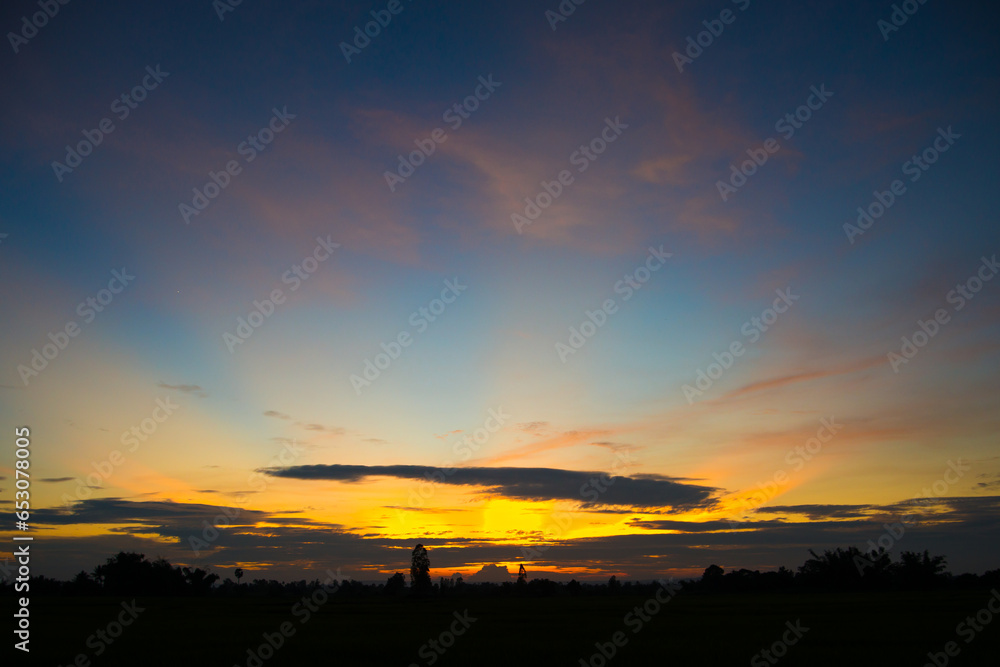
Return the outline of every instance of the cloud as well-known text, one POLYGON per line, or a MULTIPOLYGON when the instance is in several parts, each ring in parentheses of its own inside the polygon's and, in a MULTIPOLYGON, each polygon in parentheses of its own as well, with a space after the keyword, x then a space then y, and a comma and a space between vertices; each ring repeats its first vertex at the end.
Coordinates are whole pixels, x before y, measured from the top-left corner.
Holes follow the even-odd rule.
POLYGON ((838 368, 831 368, 814 371, 806 371, 755 382, 730 392, 721 398, 723 399, 732 398, 759 391, 778 388, 797 383, 834 376, 847 375, 877 367, 886 363, 884 356, 879 356, 860 360, 855 363, 838 368))
POLYGON ((455 468, 443 474, 441 469, 428 466, 406 465, 373 466, 353 465, 303 465, 283 468, 264 468, 259 471, 273 476, 306 480, 325 480, 352 482, 379 476, 406 479, 434 479, 450 485, 484 487, 505 497, 529 500, 562 500, 579 501, 585 506, 618 505, 686 509, 711 506, 718 489, 683 483, 674 478, 652 475, 637 477, 612 476, 606 477, 606 473, 543 468, 487 467, 455 468))
POLYGON ((331 433, 340 435, 344 433, 345 429, 338 427, 329 427, 316 423, 312 423, 303 425, 306 430, 314 431, 331 433))
POLYGON ((548 427, 550 422, 544 421, 533 421, 531 422, 517 423, 517 428, 523 431, 531 433, 535 433, 548 427))
POLYGON ((738 528, 749 527, 755 530, 783 526, 783 521, 764 521, 748 522, 744 524, 722 520, 695 522, 668 520, 657 520, 651 521, 639 519, 634 519, 628 524, 648 530, 670 530, 685 533, 707 533, 719 531, 727 532, 738 528))
POLYGON ((977 479, 983 479, 994 480, 992 481, 976 483, 976 488, 991 488, 1000 487, 1000 473, 993 474, 989 473, 984 473, 977 475, 977 479))
POLYGON ((193 384, 185 384, 173 385, 165 383, 161 381, 156 385, 160 387, 196 396, 203 398, 207 397, 207 394, 201 386, 193 384))
MULTIPOLYGON (((33 515, 40 527, 94 524, 106 528, 106 534, 83 536, 48 535, 39 559, 39 572, 65 578, 82 569, 88 569, 122 549, 163 556, 176 564, 214 565, 230 571, 235 563, 256 563, 272 577, 294 580, 310 577, 308 572, 340 567, 359 573, 358 578, 384 581, 384 573, 407 568, 415 540, 350 533, 344 526, 313 521, 300 515, 243 509, 229 525, 220 527, 218 539, 196 559, 186 540, 228 509, 222 506, 164 501, 135 501, 113 498, 81 501, 68 510, 40 510, 33 515)), ((631 577, 652 578, 669 573, 679 576, 697 575, 713 562, 728 569, 794 567, 808 558, 808 549, 821 550, 853 545, 863 547, 884 533, 885 516, 801 522, 774 520, 741 522, 734 531, 728 521, 685 522, 672 520, 632 521, 631 525, 648 529, 640 533, 590 538, 546 539, 547 549, 534 558, 535 568, 550 567, 582 576, 625 572, 631 577)), ((997 567, 993 554, 1000 553, 1000 496, 935 498, 921 507, 934 521, 917 520, 898 541, 897 549, 947 555, 952 572, 980 571, 997 567)), ((489 564, 483 571, 501 574, 494 563, 514 563, 522 559, 523 532, 499 543, 469 537, 425 536, 420 539, 429 552, 434 571, 489 564)), ((913 500, 889 505, 807 505, 790 507, 836 517, 868 507, 913 513, 913 500)))
MULTIPOLYGON (((343 525, 313 521, 296 512, 279 513, 206 504, 165 501, 135 501, 119 498, 81 500, 68 509, 43 509, 32 513, 37 526, 95 525, 106 529, 105 534, 69 537, 53 534, 45 538, 49 549, 39 560, 39 568, 48 574, 67 578, 80 569, 89 569, 114 553, 124 549, 162 556, 176 564, 219 565, 228 568, 234 563, 256 563, 275 576, 289 580, 301 579, 311 566, 319 571, 342 566, 349 571, 367 573, 369 578, 382 578, 381 572, 408 567, 414 541, 372 536, 362 536, 347 531, 343 525), (205 522, 218 524, 218 538, 196 556, 189 547, 189 537, 203 537, 205 522), (161 539, 149 539, 154 534, 161 539)), ((436 558, 435 567, 454 567, 465 564, 461 557, 453 556, 447 559, 436 558)), ((478 540, 450 537, 446 542, 452 545, 489 545, 478 540)), ((431 538, 422 540, 426 546, 446 543, 431 538)), ((488 552, 480 559, 493 558, 499 554, 488 552)))
POLYGON ((429 507, 410 506, 388 505, 384 508, 389 509, 413 512, 421 512, 433 514, 462 513, 466 511, 464 508, 451 508, 429 507))
POLYGON ((772 514, 792 514, 808 516, 811 520, 853 518, 862 518, 876 506, 866 505, 828 505, 814 504, 812 505, 782 506, 759 507, 756 511, 757 513, 772 514))
MULTIPOLYGON (((573 430, 557 433, 529 443, 517 448, 509 449, 501 453, 488 458, 483 462, 495 465, 510 461, 523 462, 526 457, 539 455, 544 453, 581 446, 604 446, 591 438, 607 435, 608 431, 603 429, 590 429, 588 430, 573 430)), ((531 435, 538 435, 538 433, 531 433, 531 435)))
MULTIPOLYGON (((330 427, 317 423, 305 423, 296 421, 295 425, 300 426, 306 430, 310 431, 330 433, 340 435, 346 432, 344 428, 338 427, 330 427)), ((292 416, 276 410, 267 410, 263 412, 263 416, 284 420, 293 420, 292 416)), ((278 438, 276 437, 271 440, 285 442, 290 441, 286 438, 278 438)))
POLYGON ((321 572, 343 566, 348 574, 401 568, 409 563, 409 545, 384 539, 373 540, 349 533, 337 524, 315 523, 306 518, 252 510, 241 510, 234 516, 234 508, 212 505, 179 503, 170 501, 140 502, 112 498, 79 502, 70 510, 41 510, 32 514, 38 526, 95 525, 105 529, 104 534, 80 536, 46 535, 48 550, 38 558, 37 567, 50 576, 68 578, 81 569, 89 570, 116 552, 126 550, 165 557, 174 564, 224 568, 223 577, 238 563, 253 563, 273 576, 287 580, 300 579, 310 571, 321 572), (202 537, 206 521, 210 524, 219 516, 232 518, 218 524, 219 537, 197 555, 189 547, 189 536, 202 537))
POLYGON ((488 564, 483 566, 480 570, 468 577, 467 581, 470 583, 500 583, 507 582, 511 580, 512 575, 506 567, 494 564, 488 564))
POLYGON ((37 481, 48 483, 57 483, 69 481, 75 479, 71 477, 57 477, 55 478, 41 478, 37 481))
POLYGON ((863 505, 819 504, 763 507, 755 509, 757 513, 768 514, 803 515, 814 521, 862 518, 868 520, 880 520, 885 517, 898 517, 904 515, 916 515, 937 520, 944 519, 952 521, 975 521, 986 518, 1000 519, 1000 496, 913 498, 886 505, 863 505))
POLYGON ((81 500, 68 509, 41 509, 33 512, 33 520, 40 525, 60 525, 99 524, 108 525, 133 524, 141 528, 140 533, 153 529, 163 536, 186 537, 191 534, 201 535, 204 521, 213 522, 217 516, 224 513, 230 526, 253 526, 274 516, 267 512, 210 505, 177 503, 170 501, 149 501, 137 502, 116 498, 81 500))

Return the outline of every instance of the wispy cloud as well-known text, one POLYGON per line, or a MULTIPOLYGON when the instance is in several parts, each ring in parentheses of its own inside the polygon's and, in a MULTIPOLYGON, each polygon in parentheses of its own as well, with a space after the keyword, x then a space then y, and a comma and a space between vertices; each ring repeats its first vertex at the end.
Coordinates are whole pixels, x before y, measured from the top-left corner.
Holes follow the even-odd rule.
POLYGON ((345 429, 338 427, 331 427, 316 423, 303 424, 303 426, 306 430, 340 435, 345 433, 345 429))
POLYGON ((204 399, 208 395, 200 385, 192 384, 182 384, 172 385, 161 381, 156 385, 160 387, 199 397, 204 399))

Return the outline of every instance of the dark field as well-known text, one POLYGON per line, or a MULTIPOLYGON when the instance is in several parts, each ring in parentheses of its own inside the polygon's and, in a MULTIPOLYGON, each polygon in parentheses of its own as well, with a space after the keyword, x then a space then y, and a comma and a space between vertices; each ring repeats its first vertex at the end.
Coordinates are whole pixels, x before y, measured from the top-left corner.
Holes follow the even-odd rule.
POLYGON ((681 592, 645 621, 630 611, 651 599, 647 596, 593 596, 536 598, 456 597, 425 600, 330 599, 307 618, 298 599, 228 598, 149 598, 136 600, 144 610, 100 656, 95 655, 100 640, 90 637, 123 614, 121 601, 108 598, 34 598, 31 603, 32 635, 30 664, 69 665, 82 653, 93 665, 174 666, 345 665, 558 665, 603 664, 594 643, 609 644, 617 631, 620 647, 606 665, 623 665, 925 665, 928 652, 942 653, 947 642, 955 641, 959 652, 947 665, 1000 665, 1000 616, 981 628, 960 633, 955 627, 987 606, 991 592, 936 591, 925 593, 704 594, 681 592), (796 620, 807 630, 782 658, 769 662, 755 654, 779 641, 796 620), (264 644, 263 634, 279 632, 283 622, 290 635, 268 660, 250 659, 247 650, 264 644), (441 655, 427 643, 439 639, 465 610, 475 620, 441 655))

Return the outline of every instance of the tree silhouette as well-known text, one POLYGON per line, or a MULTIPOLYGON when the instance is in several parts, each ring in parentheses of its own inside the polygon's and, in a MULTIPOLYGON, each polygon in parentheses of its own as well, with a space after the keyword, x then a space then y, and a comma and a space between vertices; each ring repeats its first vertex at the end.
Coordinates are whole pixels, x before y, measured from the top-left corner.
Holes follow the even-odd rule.
POLYGON ((242 568, 237 567, 235 570, 234 574, 237 580, 238 585, 240 581, 240 580, 244 574, 244 572, 242 568))
POLYGON ((199 568, 182 568, 173 566, 162 557, 150 563, 143 554, 131 552, 120 552, 94 569, 93 579, 105 593, 116 595, 141 594, 156 595, 169 595, 182 593, 205 594, 220 577, 216 574, 211 574, 199 568))
POLYGON ((723 568, 715 564, 712 564, 704 571, 702 580, 711 579, 723 576, 724 572, 723 568))
POLYGON ((945 556, 939 556, 931 557, 926 549, 922 554, 914 552, 905 551, 900 554, 900 561, 892 566, 894 576, 900 585, 907 587, 913 587, 922 588, 931 586, 941 579, 947 566, 945 556))
POLYGON ((149 565, 145 558, 144 554, 129 552, 120 552, 114 556, 106 559, 106 563, 95 568, 93 572, 93 577, 105 591, 115 594, 127 592, 128 588, 146 580, 145 571, 149 565))
POLYGON ((799 575, 804 583, 834 588, 877 588, 886 585, 890 580, 892 563, 889 556, 884 550, 866 553, 851 545, 848 549, 837 548, 833 550, 825 550, 822 555, 817 555, 813 550, 808 550, 812 557, 799 567, 799 575))
POLYGON ((724 569, 716 564, 711 564, 704 572, 701 581, 702 586, 707 590, 715 590, 721 587, 723 581, 724 569))
MULTIPOLYGON (((741 568, 727 572, 717 565, 708 566, 700 582, 684 582, 685 590, 731 593, 798 590, 802 591, 833 590, 975 590, 1000 587, 1000 570, 993 570, 981 575, 967 573, 954 576, 946 572, 946 558, 927 552, 902 552, 896 562, 883 550, 867 552, 853 546, 817 553, 809 550, 810 557, 795 573, 785 567, 763 572, 741 568)), ((198 568, 173 566, 163 558, 150 562, 140 553, 120 552, 95 568, 92 575, 82 570, 70 582, 31 576, 31 589, 43 595, 164 596, 216 596, 274 598, 305 595, 321 587, 320 580, 283 582, 256 578, 245 587, 229 579, 216 586, 219 576, 198 568)), ((519 568, 517 585, 512 582, 463 584, 460 575, 441 579, 440 595, 445 596, 514 596, 518 597, 589 596, 654 592, 655 585, 619 580, 615 575, 605 584, 581 583, 575 579, 565 584, 543 579, 528 580, 526 569, 519 568)), ((345 580, 339 584, 336 594, 348 598, 404 595, 406 587, 405 571, 392 575, 384 585, 345 580)), ((410 595, 419 598, 437 594, 430 578, 430 564, 427 551, 421 544, 414 547, 411 572, 414 588, 410 595)), ((14 581, 0 581, 0 593, 14 595, 14 581)), ((235 568, 239 581, 243 568, 235 568)))
POLYGON ((424 592, 429 591, 432 587, 431 579, 429 574, 430 566, 429 558, 426 550, 422 544, 417 544, 412 553, 410 574, 411 578, 411 585, 414 590, 418 592, 424 592))
POLYGON ((406 583, 404 573, 398 572, 388 578, 385 587, 384 592, 389 595, 394 595, 399 593, 405 589, 406 583))
POLYGON ((71 586, 77 593, 95 594, 100 592, 100 587, 96 581, 85 571, 81 570, 74 578, 71 582, 71 586))
POLYGON ((196 594, 203 594, 207 593, 215 582, 220 578, 218 574, 209 573, 199 568, 193 568, 184 567, 182 570, 184 579, 190 588, 190 590, 196 594))

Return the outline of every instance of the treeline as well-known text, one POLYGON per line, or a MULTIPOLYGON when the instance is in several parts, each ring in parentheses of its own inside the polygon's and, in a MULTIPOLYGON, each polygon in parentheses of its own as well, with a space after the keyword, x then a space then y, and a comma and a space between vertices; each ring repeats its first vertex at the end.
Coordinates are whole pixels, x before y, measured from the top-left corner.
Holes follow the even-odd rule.
MULTIPOLYGON (((650 595, 662 584, 621 581, 613 575, 606 583, 562 582, 521 576, 515 581, 500 583, 466 583, 460 578, 441 578, 435 584, 419 576, 408 585, 404 573, 394 573, 384 584, 363 582, 347 579, 332 584, 320 580, 283 582, 258 578, 241 584, 242 569, 235 570, 237 581, 197 568, 174 566, 162 558, 149 562, 142 553, 121 552, 89 572, 82 571, 68 582, 40 576, 28 580, 32 595, 96 596, 209 596, 232 597, 291 597, 305 595, 324 587, 336 598, 397 598, 498 596, 527 597, 625 595, 650 595)), ((903 551, 895 561, 886 552, 868 553, 850 547, 817 554, 810 550, 811 557, 795 571, 782 567, 774 572, 742 569, 727 572, 717 565, 710 565, 700 578, 681 581, 682 590, 691 593, 729 593, 804 590, 923 590, 938 588, 979 589, 1000 586, 1000 570, 993 570, 981 575, 948 573, 945 557, 903 551)), ((14 581, 7 580, 0 587, 5 593, 14 594, 14 581)))
POLYGON ((727 572, 716 564, 707 568, 699 581, 687 583, 688 588, 706 592, 725 591, 732 592, 800 589, 823 590, 923 590, 939 588, 966 588, 975 589, 1000 585, 1000 570, 992 570, 982 575, 969 574, 953 575, 947 571, 947 562, 945 556, 931 556, 928 551, 918 552, 902 551, 896 561, 882 549, 877 552, 864 552, 855 547, 823 551, 821 555, 809 550, 811 557, 794 571, 782 567, 775 571, 762 572, 743 569, 727 572))

